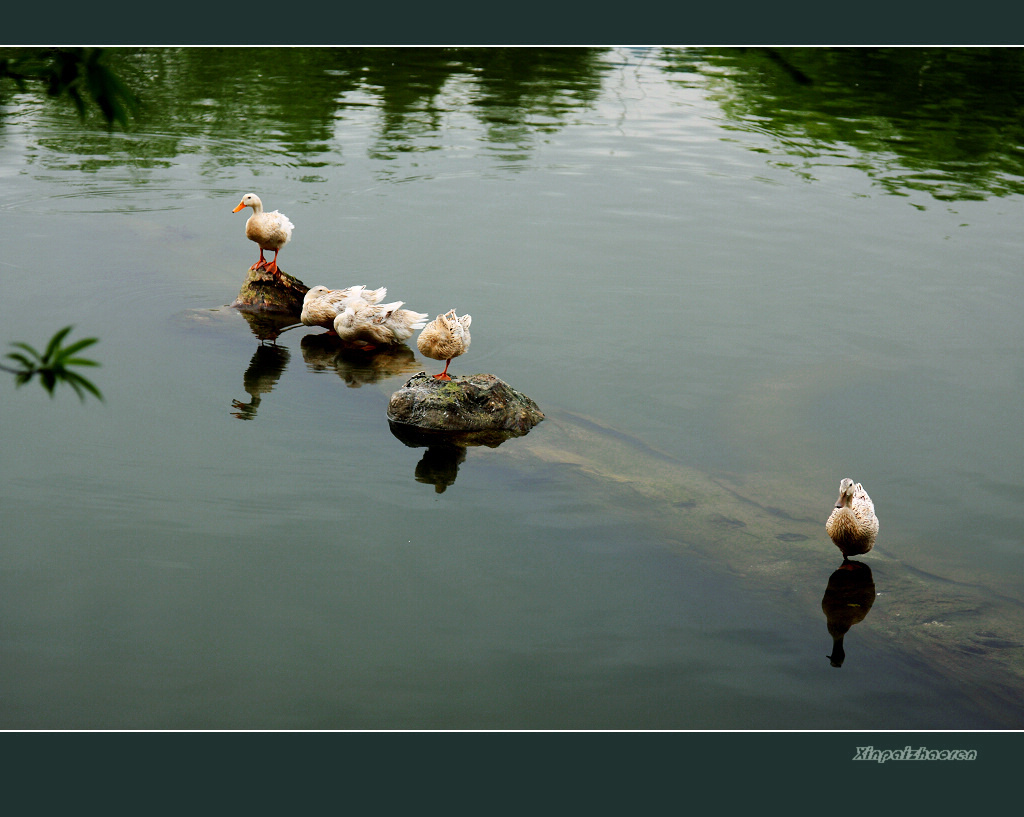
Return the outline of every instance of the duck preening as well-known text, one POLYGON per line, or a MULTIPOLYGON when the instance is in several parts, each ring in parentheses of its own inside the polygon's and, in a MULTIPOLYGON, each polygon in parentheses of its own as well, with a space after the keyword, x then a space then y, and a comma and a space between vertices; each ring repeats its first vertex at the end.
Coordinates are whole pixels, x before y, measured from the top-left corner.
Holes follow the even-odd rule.
POLYGON ((458 316, 454 308, 427 324, 417 339, 417 346, 420 352, 427 357, 437 360, 443 360, 447 363, 442 373, 433 376, 436 380, 452 380, 447 373, 451 360, 463 354, 469 347, 471 339, 469 328, 472 320, 470 315, 458 316))
POLYGON ((852 479, 844 478, 840 484, 839 496, 826 524, 826 530, 833 542, 841 550, 845 561, 849 556, 865 554, 873 548, 879 528, 879 523, 875 513, 873 502, 860 483, 854 483, 852 479))
POLYGON ((364 301, 355 301, 348 304, 334 319, 334 330, 342 341, 367 348, 379 345, 392 345, 401 343, 410 337, 416 329, 422 329, 426 324, 427 314, 401 308, 404 302, 398 301, 388 304, 368 303, 364 301))
POLYGON ((277 261, 279 251, 291 238, 294 226, 288 218, 278 211, 264 212, 261 199, 255 193, 246 193, 232 212, 236 213, 247 207, 252 207, 253 213, 246 222, 246 236, 260 247, 260 259, 250 267, 250 272, 260 269, 264 269, 276 277, 280 278, 277 261), (274 258, 269 263, 264 257, 264 251, 274 251, 274 258))
POLYGON ((383 287, 371 291, 362 285, 356 285, 341 289, 333 290, 319 284, 306 292, 300 317, 302 324, 309 326, 323 326, 333 335, 335 318, 348 307, 361 303, 371 305, 379 303, 386 296, 387 288, 383 287))

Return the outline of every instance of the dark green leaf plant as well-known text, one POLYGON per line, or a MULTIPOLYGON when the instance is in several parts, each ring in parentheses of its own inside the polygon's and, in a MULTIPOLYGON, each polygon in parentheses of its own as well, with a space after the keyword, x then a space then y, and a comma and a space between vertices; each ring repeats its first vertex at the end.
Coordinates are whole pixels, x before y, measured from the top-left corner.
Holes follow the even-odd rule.
POLYGON ((17 367, 0 364, 0 368, 15 375, 16 386, 20 387, 37 376, 43 387, 52 397, 56 386, 61 383, 69 385, 84 403, 87 393, 102 401, 103 397, 98 388, 88 379, 68 367, 94 367, 99 365, 96 361, 76 356, 84 349, 98 342, 98 338, 85 338, 74 342, 67 346, 61 345, 74 327, 68 326, 55 333, 41 353, 27 343, 14 341, 11 345, 21 351, 9 353, 5 356, 17 363, 17 367))

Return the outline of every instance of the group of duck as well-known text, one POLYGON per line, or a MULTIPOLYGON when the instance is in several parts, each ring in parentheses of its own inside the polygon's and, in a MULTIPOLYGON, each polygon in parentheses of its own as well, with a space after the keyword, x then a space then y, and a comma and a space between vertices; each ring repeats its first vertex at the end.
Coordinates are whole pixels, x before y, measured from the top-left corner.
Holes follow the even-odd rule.
MULTIPOLYGON (((447 373, 451 360, 465 352, 470 344, 471 315, 458 316, 454 308, 427 323, 427 314, 403 309, 404 301, 382 304, 387 288, 368 290, 363 284, 336 290, 317 285, 306 292, 301 317, 303 325, 324 327, 344 342, 368 349, 405 342, 417 330, 422 330, 417 340, 417 348, 426 357, 445 361, 445 371, 433 377, 442 380, 451 380, 447 373)), ((845 477, 841 482, 838 500, 826 523, 826 531, 847 562, 849 556, 865 554, 873 548, 879 527, 872 500, 860 483, 845 477)), ((295 225, 279 211, 265 212, 259 196, 247 192, 233 212, 252 207, 253 213, 246 222, 246 236, 260 247, 260 258, 249 270, 264 269, 279 278, 277 258, 281 249, 291 238, 295 225), (268 263, 264 257, 264 251, 274 251, 274 258, 268 263)))
MULTIPOLYGON (((451 360, 465 353, 470 344, 471 315, 458 316, 453 308, 428 323, 428 314, 402 308, 404 301, 381 303, 387 294, 387 288, 367 289, 365 285, 356 285, 334 290, 322 285, 309 289, 305 295, 300 320, 306 326, 322 326, 345 343, 368 351, 380 346, 390 346, 405 342, 417 330, 422 330, 417 340, 417 347, 422 354, 432 359, 446 361, 444 370, 433 377, 440 380, 451 380, 448 370, 451 360)), ((255 193, 246 193, 232 212, 236 213, 249 206, 254 211, 246 223, 246 236, 259 246, 260 258, 250 267, 250 271, 264 270, 280 280, 277 260, 280 250, 290 241, 294 226, 287 216, 277 211, 264 211, 261 199, 255 193), (264 252, 274 251, 274 258, 268 262, 264 257, 264 252)))
POLYGON ((362 284, 334 290, 321 285, 312 288, 306 293, 300 318, 302 324, 309 326, 321 326, 337 336, 344 343, 370 350, 378 346, 387 346, 402 343, 413 335, 415 330, 422 330, 417 340, 417 349, 428 358, 446 361, 444 372, 433 376, 440 380, 451 380, 448 370, 451 360, 465 352, 470 344, 471 315, 458 316, 454 308, 427 323, 427 314, 402 308, 404 301, 382 303, 387 291, 385 286, 371 291, 362 284))

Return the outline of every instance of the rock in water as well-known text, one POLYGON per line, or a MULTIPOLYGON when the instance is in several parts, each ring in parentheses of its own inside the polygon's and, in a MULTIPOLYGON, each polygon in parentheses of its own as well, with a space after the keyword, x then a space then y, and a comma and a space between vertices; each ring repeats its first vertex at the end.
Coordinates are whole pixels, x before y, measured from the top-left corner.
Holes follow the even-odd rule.
POLYGON ((478 374, 440 381, 422 372, 415 375, 390 397, 387 415, 392 424, 430 432, 463 433, 495 432, 507 436, 522 436, 545 417, 533 400, 517 391, 493 374, 478 374))
POLYGON ((264 270, 249 271, 246 280, 231 307, 247 312, 282 313, 300 315, 302 310, 304 296, 308 289, 301 281, 281 271, 278 278, 264 270))

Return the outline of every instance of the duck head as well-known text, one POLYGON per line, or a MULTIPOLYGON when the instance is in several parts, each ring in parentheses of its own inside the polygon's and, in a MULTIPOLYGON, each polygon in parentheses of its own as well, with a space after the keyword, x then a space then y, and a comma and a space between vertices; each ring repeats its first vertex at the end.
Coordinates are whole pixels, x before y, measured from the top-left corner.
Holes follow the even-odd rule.
POLYGON ((239 204, 231 212, 236 213, 248 206, 253 207, 254 211, 259 212, 262 210, 262 203, 260 198, 256 194, 250 193, 246 193, 242 198, 239 204))
POLYGON ((840 484, 839 495, 834 508, 850 507, 853 499, 855 484, 851 478, 843 478, 840 484))

